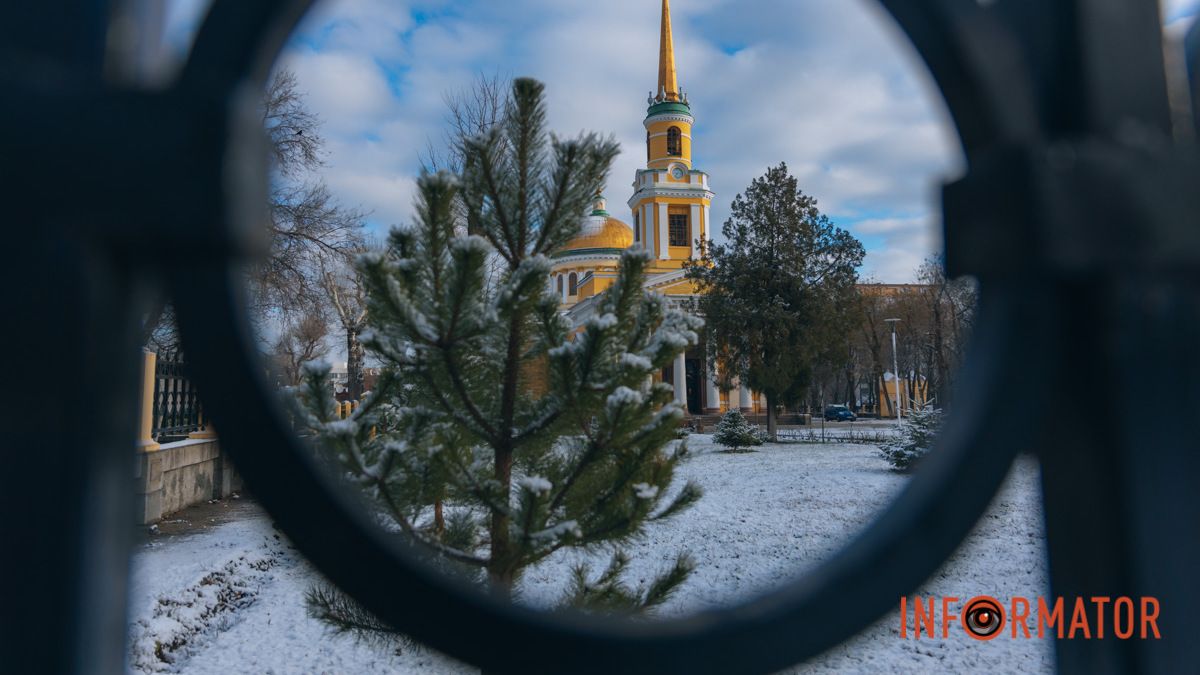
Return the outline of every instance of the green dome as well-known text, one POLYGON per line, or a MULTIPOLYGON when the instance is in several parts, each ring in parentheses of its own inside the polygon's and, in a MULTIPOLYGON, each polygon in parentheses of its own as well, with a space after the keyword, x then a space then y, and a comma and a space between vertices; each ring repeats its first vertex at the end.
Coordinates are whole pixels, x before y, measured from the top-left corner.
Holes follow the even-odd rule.
POLYGON ((686 103, 678 101, 665 101, 651 105, 648 109, 647 117, 667 113, 675 113, 691 115, 691 111, 690 106, 686 103))

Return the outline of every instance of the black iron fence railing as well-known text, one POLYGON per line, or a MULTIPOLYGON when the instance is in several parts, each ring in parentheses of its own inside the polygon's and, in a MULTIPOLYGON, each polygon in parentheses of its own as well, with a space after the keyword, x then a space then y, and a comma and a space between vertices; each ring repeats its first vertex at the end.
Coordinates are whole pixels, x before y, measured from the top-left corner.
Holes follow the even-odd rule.
POLYGON ((188 375, 188 366, 181 353, 159 353, 156 359, 153 398, 152 438, 161 444, 183 439, 201 428, 201 409, 199 396, 188 375))

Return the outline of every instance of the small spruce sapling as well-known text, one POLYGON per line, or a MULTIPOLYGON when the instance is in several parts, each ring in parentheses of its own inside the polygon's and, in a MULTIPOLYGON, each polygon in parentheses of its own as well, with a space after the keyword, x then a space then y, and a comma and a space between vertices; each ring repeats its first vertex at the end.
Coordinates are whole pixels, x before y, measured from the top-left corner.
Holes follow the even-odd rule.
MULTIPOLYGON (((702 493, 694 482, 672 491, 673 474, 685 448, 668 449, 683 413, 667 384, 646 385, 650 378, 696 342, 702 323, 642 289, 648 256, 635 250, 623 254, 615 283, 597 301, 594 316, 573 334, 547 285, 551 255, 574 237, 618 150, 616 143, 590 134, 571 141, 547 136, 542 84, 523 78, 514 82, 512 99, 503 121, 490 132, 463 142, 463 175, 435 174, 421 177, 414 224, 392 232, 386 252, 363 255, 359 265, 368 293, 369 326, 361 341, 385 369, 379 384, 349 420, 332 417, 325 371, 309 370, 298 400, 301 419, 346 476, 364 489, 382 514, 419 550, 508 597, 517 592, 522 571, 564 548, 616 549, 608 567, 593 578, 586 567, 576 568, 565 592, 564 603, 589 609, 642 612, 662 603, 684 582, 694 565, 683 551, 667 569, 634 588, 621 579, 628 560, 619 545, 641 534, 644 524, 674 516, 693 504, 702 493), (489 258, 503 261, 494 289, 485 282, 489 258), (469 236, 456 229, 456 202, 465 205, 469 236), (435 525, 434 504, 445 503, 446 526, 435 525)), ((332 594, 313 592, 309 611, 341 628, 356 632, 380 630, 377 623, 356 619, 332 594)))
POLYGON ((763 445, 763 436, 755 426, 750 424, 739 410, 734 409, 727 412, 718 424, 713 436, 714 442, 727 447, 729 452, 738 452, 747 447, 763 445))
POLYGON ((878 446, 881 456, 889 462, 898 471, 909 471, 931 450, 943 420, 943 414, 941 409, 912 410, 902 426, 898 436, 878 446))

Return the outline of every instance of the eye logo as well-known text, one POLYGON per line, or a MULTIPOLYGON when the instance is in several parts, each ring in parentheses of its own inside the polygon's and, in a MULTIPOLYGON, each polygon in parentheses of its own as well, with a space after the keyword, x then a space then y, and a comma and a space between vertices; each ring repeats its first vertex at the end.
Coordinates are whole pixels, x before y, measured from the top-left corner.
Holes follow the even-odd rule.
POLYGON ((969 600, 964 607, 963 616, 963 625, 968 635, 976 639, 986 641, 999 635, 1005 623, 1005 616, 1000 604, 997 600, 989 596, 979 596, 969 600))

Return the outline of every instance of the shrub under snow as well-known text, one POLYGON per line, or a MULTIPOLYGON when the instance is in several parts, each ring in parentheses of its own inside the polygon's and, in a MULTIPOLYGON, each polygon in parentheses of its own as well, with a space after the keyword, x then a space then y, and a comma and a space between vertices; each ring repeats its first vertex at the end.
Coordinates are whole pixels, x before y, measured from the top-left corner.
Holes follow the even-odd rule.
POLYGON ((739 410, 730 410, 723 417, 716 427, 713 437, 713 441, 726 447, 731 451, 737 451, 741 448, 762 445, 763 438, 756 426, 750 424, 739 410))
POLYGON ((895 469, 903 471, 909 470, 930 451, 942 423, 942 411, 939 409, 913 410, 902 425, 899 436, 878 446, 881 454, 895 469))

